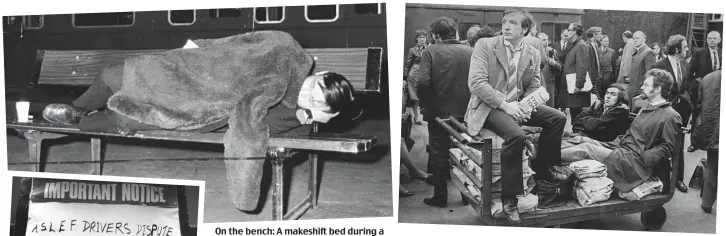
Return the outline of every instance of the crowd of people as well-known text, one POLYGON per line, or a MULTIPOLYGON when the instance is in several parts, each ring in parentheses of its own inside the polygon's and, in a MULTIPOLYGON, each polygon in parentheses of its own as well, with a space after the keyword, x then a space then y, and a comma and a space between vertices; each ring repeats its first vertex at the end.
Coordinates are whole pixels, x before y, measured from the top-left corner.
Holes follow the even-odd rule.
POLYGON ((667 187, 672 166, 677 168, 671 171, 677 175, 676 189, 687 193, 688 187, 683 183, 684 167, 683 157, 678 163, 671 163, 669 158, 685 151, 675 149, 679 132, 690 132, 691 144, 688 153, 700 149, 707 151, 707 161, 701 208, 709 214, 715 200, 717 167, 721 56, 719 31, 708 32, 706 47, 690 52, 688 42, 683 35, 671 35, 665 43, 654 42, 649 46, 644 31, 625 31, 620 35, 625 45, 619 49, 610 48, 611 38, 598 25, 587 28, 576 22, 561 30, 560 41, 553 43, 545 32, 537 32, 535 19, 528 11, 521 9, 507 9, 503 14, 501 31, 497 31, 488 26, 469 28, 466 40, 460 41, 456 22, 444 16, 430 23, 429 30, 416 30, 416 45, 408 51, 404 72, 409 104, 413 106, 414 123, 428 122, 429 152, 427 170, 432 176, 416 173, 417 177, 423 176, 434 188, 433 196, 424 200, 425 205, 447 207, 447 181, 449 177, 448 151, 451 147, 448 132, 433 120, 437 117, 452 117, 466 124, 470 135, 479 135, 487 129, 503 139, 501 154, 502 189, 501 198, 504 216, 513 223, 520 222, 516 196, 523 194, 522 155, 527 136, 522 126, 541 128, 537 136, 537 157, 530 164, 538 184, 566 181, 573 176, 565 168, 567 164, 581 160, 595 160, 604 164, 616 190, 622 193, 631 191, 652 177, 658 177, 667 187), (547 103, 532 110, 523 109, 518 102, 543 86, 549 95, 547 103), (572 125, 572 131, 565 131, 567 111, 572 125), (688 129, 689 119, 693 125, 688 129))

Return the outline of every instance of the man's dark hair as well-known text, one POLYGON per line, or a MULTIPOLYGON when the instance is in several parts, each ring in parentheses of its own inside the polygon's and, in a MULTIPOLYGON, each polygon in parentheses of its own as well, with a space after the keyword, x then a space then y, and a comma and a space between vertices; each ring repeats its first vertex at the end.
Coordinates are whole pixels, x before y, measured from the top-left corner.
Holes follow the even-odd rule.
POLYGON ((661 88, 661 96, 666 99, 670 98, 669 97, 671 88, 673 84, 673 78, 670 73, 664 70, 655 68, 650 70, 646 73, 646 77, 653 77, 653 88, 657 87, 661 88))
POLYGON ((457 31, 456 28, 456 22, 451 19, 447 17, 440 17, 431 22, 430 25, 431 32, 434 36, 438 35, 442 40, 451 39, 455 39, 457 31))
POLYGON ((422 29, 419 29, 414 32, 414 42, 417 43, 418 43, 417 39, 419 36, 423 36, 427 38, 428 41, 428 32, 426 30, 422 29))
POLYGON ((601 27, 593 26, 594 27, 590 27, 586 32, 586 36, 588 39, 592 39, 594 36, 596 31, 602 31, 602 29, 601 27))
POLYGON ((532 28, 535 23, 534 17, 526 10, 521 8, 511 8, 513 9, 508 9, 504 11, 503 16, 505 16, 514 13, 518 13, 522 15, 523 19, 521 23, 521 27, 527 29, 524 33, 525 36, 528 35, 532 28))
POLYGON ((627 30, 623 32, 622 37, 629 38, 627 39, 632 39, 633 37, 633 33, 631 31, 627 30))
POLYGON ((578 23, 571 23, 572 27, 573 25, 573 30, 574 30, 576 35, 578 36, 582 36, 583 34, 584 29, 582 25, 578 23))
POLYGON ((682 43, 685 42, 686 38, 679 34, 678 35, 674 35, 670 36, 665 45, 665 50, 661 50, 661 51, 665 51, 667 55, 674 55, 678 53, 681 53, 682 43))
POLYGON ((483 25, 472 38, 468 39, 468 43, 473 47, 479 39, 483 38, 487 38, 494 37, 496 33, 495 33, 494 29, 487 25, 483 25))
POLYGON ((322 75, 323 77, 322 91, 327 104, 330 106, 330 113, 335 113, 341 111, 353 102, 354 89, 351 83, 342 75, 335 73, 330 72, 322 75))
POLYGON ((619 104, 623 104, 628 105, 630 99, 625 88, 622 84, 614 83, 615 84, 611 84, 608 88, 615 88, 619 90, 616 103, 614 106, 618 106, 619 104))

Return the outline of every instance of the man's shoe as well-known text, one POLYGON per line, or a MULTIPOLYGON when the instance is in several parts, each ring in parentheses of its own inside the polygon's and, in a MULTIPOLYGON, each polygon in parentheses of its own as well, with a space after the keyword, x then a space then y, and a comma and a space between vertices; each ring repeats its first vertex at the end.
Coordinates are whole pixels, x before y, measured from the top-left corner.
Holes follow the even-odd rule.
POLYGON ((676 185, 677 189, 682 192, 685 193, 689 192, 688 191, 688 187, 681 181, 678 181, 676 185))
POLYGON ((447 207, 447 203, 446 201, 442 199, 438 199, 434 197, 430 197, 432 198, 427 198, 422 201, 427 205, 441 208, 445 208, 447 207))
POLYGON ((707 207, 701 206, 701 208, 705 213, 710 214, 712 213, 712 207, 707 207))
POLYGON ((521 220, 519 216, 518 208, 517 203, 518 205, 517 199, 504 199, 503 197, 502 202, 503 206, 502 211, 505 217, 510 223, 515 224, 520 224, 521 220))
POLYGON ((82 108, 78 108, 71 105, 65 104, 50 104, 45 107, 42 114, 44 119, 49 122, 53 123, 69 125, 76 124, 84 117, 91 113, 91 110, 87 110, 82 108))

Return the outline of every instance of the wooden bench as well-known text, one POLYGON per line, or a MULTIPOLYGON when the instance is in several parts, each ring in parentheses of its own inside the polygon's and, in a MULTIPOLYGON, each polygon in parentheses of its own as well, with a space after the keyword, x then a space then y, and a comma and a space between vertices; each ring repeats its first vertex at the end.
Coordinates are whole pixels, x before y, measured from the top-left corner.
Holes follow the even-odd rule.
MULTIPOLYGON (((268 141, 268 157, 273 165, 273 220, 297 219, 309 209, 315 209, 317 205, 318 157, 316 152, 361 153, 371 150, 376 143, 378 137, 345 134, 317 133, 319 124, 313 123, 313 134, 290 137, 271 137, 268 141), (310 151, 309 160, 310 168, 309 195, 285 214, 283 207, 283 161, 299 150, 310 151)), ((115 133, 103 133, 82 131, 76 126, 62 125, 39 121, 28 123, 19 123, 14 120, 7 120, 7 128, 17 130, 28 140, 30 161, 35 164, 32 170, 44 172, 47 161, 41 154, 42 141, 73 136, 89 136, 91 140, 91 159, 93 163, 92 174, 102 174, 103 169, 105 140, 110 137, 159 140, 182 142, 223 144, 223 133, 205 133, 162 131, 142 131, 129 136, 115 133)), ((158 53, 167 50, 99 50, 85 51, 43 50, 37 52, 36 67, 34 73, 35 81, 40 85, 87 86, 92 84, 95 77, 106 65, 121 63, 128 57, 158 53)), ((383 48, 330 48, 328 49, 307 49, 316 59, 316 71, 333 71, 341 74, 350 80, 358 93, 380 93, 383 48)))
MULTIPOLYGON (((492 176, 500 173, 501 169, 496 166, 501 163, 499 156, 495 151, 493 139, 473 140, 467 137, 466 127, 453 118, 437 118, 437 125, 441 125, 448 131, 453 145, 450 151, 450 159, 453 164, 452 173, 452 181, 461 194, 465 203, 470 204, 480 218, 488 225, 512 225, 506 219, 493 217, 491 213, 491 200, 500 196, 502 186, 497 186, 492 183, 492 176), (472 149, 482 152, 480 157, 474 153, 472 149), (464 173, 459 175, 455 172, 464 173)), ((641 221, 649 230, 659 229, 664 223, 666 219, 666 212, 662 206, 673 198, 676 181, 676 174, 670 173, 670 181, 662 181, 669 184, 668 192, 649 195, 637 201, 629 201, 618 198, 592 204, 588 206, 582 206, 575 200, 569 201, 560 206, 544 209, 537 209, 531 212, 519 213, 522 220, 522 226, 533 227, 551 226, 604 218, 635 213, 641 213, 641 221)), ((677 170, 682 153, 677 151, 674 156, 669 158, 672 163, 672 170, 677 170)), ((676 150, 683 150, 684 133, 680 133, 676 139, 676 150)), ((632 113, 631 119, 635 117, 632 113)))

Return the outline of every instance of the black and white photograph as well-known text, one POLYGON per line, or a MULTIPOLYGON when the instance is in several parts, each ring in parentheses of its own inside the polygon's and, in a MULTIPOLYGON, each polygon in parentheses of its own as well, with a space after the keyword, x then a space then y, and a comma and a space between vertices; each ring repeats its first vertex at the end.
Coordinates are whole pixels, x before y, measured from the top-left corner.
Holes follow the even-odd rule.
MULTIPOLYGON (((12 176, 11 203, 10 236, 51 235, 148 235, 197 236, 199 212, 200 185, 178 185, 179 180, 173 184, 163 180, 157 180, 153 183, 143 182, 105 180, 101 181, 71 178, 51 178, 32 176, 12 176)), ((185 181, 201 184, 201 181, 185 181)))
POLYGON ((401 177, 399 184, 398 219, 400 223, 444 224, 701 233, 716 234, 719 115, 721 86, 723 14, 702 12, 660 12, 657 4, 636 10, 541 8, 515 6, 455 5, 407 3, 405 9, 402 116, 401 177))
POLYGON ((386 3, 246 7, 229 2, 224 9, 143 9, 132 11, 10 15, 3 16, 4 64, 8 170, 191 180, 206 182, 204 223, 326 219, 393 216, 389 99, 388 95, 386 3))

